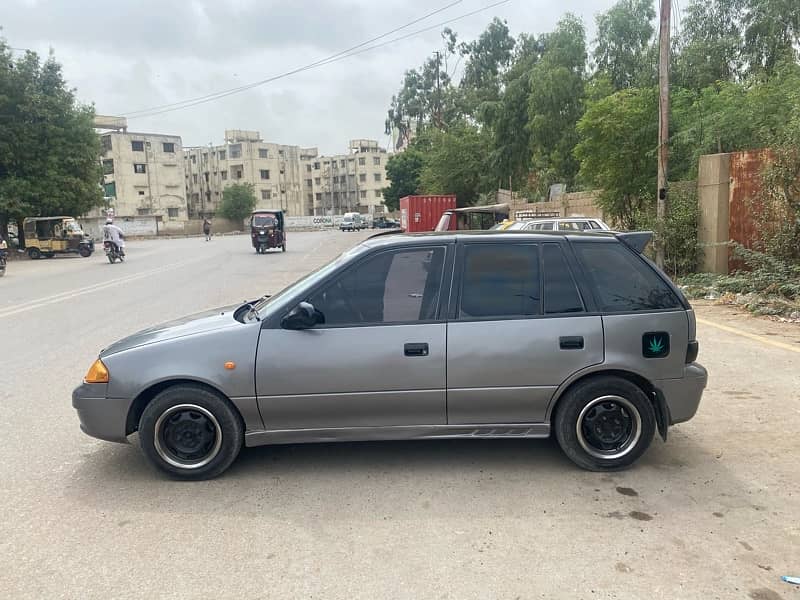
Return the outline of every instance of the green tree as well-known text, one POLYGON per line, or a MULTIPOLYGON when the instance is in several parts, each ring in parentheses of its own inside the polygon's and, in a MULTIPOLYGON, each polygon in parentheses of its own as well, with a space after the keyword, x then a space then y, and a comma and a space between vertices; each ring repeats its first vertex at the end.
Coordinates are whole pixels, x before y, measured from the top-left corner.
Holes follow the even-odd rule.
POLYGON ((770 75, 782 62, 796 62, 798 55, 798 48, 800 48, 800 3, 796 0, 745 0, 744 21, 744 52, 751 71, 763 71, 770 75))
POLYGON ((511 63, 516 42, 510 33, 506 22, 495 17, 476 41, 460 44, 460 53, 466 60, 463 76, 459 84, 463 113, 473 117, 482 103, 488 101, 495 101, 499 99, 502 83, 502 75, 511 63))
POLYGON ((598 32, 593 55, 598 73, 606 75, 613 86, 615 90, 631 87, 641 82, 644 73, 648 68, 648 50, 651 45, 654 31, 652 22, 655 17, 654 4, 652 0, 620 0, 607 11, 598 15, 596 19, 598 32))
POLYGON ((390 211, 398 210, 400 198, 418 193, 420 188, 420 177, 425 161, 425 155, 417 149, 416 142, 412 142, 411 146, 402 152, 391 155, 388 160, 386 168, 386 176, 391 182, 390 186, 383 190, 384 203, 390 211))
POLYGON ((253 184, 249 183, 237 183, 226 187, 223 191, 222 200, 219 207, 219 214, 225 218, 237 222, 241 222, 251 214, 257 202, 253 184))
POLYGON ((426 148, 426 160, 419 180, 425 194, 456 194, 458 206, 467 206, 475 204, 483 194, 490 192, 496 184, 487 175, 486 162, 489 146, 489 138, 476 127, 462 122, 444 131, 430 129, 418 143, 426 148))
POLYGON ((48 216, 58 214, 81 215, 102 203, 102 192, 99 184, 101 177, 98 159, 99 139, 93 128, 94 111, 92 107, 79 104, 63 79, 61 68, 52 54, 43 62, 31 51, 15 60, 5 40, 0 39, 0 231, 5 237, 9 222, 16 222, 22 236, 21 220, 27 216, 48 216))
POLYGON ((545 52, 530 71, 530 93, 528 99, 528 127, 531 141, 533 184, 543 195, 551 184, 561 182, 573 186, 580 165, 572 152, 578 141, 576 125, 583 113, 587 52, 585 42, 585 31, 582 22, 575 15, 567 14, 559 22, 554 31, 541 37, 545 52))

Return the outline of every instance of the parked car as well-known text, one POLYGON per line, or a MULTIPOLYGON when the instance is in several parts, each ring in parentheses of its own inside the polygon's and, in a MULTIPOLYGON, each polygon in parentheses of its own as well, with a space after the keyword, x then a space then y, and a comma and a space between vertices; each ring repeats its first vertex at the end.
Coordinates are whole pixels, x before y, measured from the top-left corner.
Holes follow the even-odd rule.
POLYGON ((344 214, 340 226, 340 231, 358 231, 366 228, 366 225, 359 213, 352 212, 344 214))
POLYGON ((549 231, 553 230, 562 231, 573 231, 610 230, 610 228, 606 223, 599 219, 593 218, 550 218, 546 219, 538 219, 526 221, 522 230, 539 231, 549 231))
POLYGON ((696 318, 687 300, 663 272, 641 254, 651 233, 476 233, 375 236, 273 296, 152 328, 118 341, 102 351, 72 396, 83 431, 100 439, 123 442, 137 430, 144 454, 157 467, 177 479, 212 478, 227 469, 244 445, 370 440, 452 438, 545 438, 553 434, 568 457, 582 468, 601 471, 628 467, 647 450, 657 429, 665 440, 668 427, 694 417, 708 376, 697 362, 696 318))
POLYGON ((387 217, 381 216, 373 219, 372 228, 375 229, 382 229, 399 228, 401 224, 397 221, 387 217))

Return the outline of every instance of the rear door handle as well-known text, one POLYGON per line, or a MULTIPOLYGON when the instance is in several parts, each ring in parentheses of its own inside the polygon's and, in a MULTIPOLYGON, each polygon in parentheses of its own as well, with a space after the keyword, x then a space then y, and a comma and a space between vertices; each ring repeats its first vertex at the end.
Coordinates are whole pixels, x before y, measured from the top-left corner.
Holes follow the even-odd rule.
POLYGON ((429 352, 429 347, 427 343, 406 343, 404 346, 404 352, 405 356, 428 356, 429 352))
POLYGON ((583 336, 564 336, 559 338, 559 343, 560 349, 567 350, 576 350, 584 348, 584 340, 583 336))

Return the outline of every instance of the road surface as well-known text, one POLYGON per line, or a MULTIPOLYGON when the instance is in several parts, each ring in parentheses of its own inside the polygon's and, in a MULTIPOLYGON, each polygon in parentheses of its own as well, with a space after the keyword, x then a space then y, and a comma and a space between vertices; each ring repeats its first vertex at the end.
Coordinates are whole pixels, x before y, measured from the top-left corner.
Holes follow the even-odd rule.
POLYGON ((450 598, 761 598, 800 598, 800 589, 780 581, 780 575, 800 575, 800 337, 798 329, 734 314, 729 310, 700 306, 701 361, 710 369, 710 386, 695 420, 671 429, 668 444, 657 439, 635 469, 615 474, 587 473, 572 466, 552 441, 441 441, 279 446, 246 449, 225 476, 209 482, 181 483, 167 480, 148 466, 136 445, 115 445, 82 435, 69 397, 102 346, 136 330, 189 313, 273 292, 366 236, 366 233, 290 233, 288 253, 256 256, 245 237, 145 241, 129 243, 129 261, 112 266, 101 256, 12 262, 0 286, 0 318, 4 355, 0 392, 0 589, 4 598, 450 598))

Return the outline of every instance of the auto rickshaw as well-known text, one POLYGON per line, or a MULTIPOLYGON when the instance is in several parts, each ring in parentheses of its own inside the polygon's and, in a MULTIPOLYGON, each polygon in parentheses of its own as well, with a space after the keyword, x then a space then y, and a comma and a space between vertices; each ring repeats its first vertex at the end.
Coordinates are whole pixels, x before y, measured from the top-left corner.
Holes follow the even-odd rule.
POLYGON ((456 209, 446 210, 443 214, 435 229, 436 232, 463 230, 487 230, 509 218, 509 204, 497 204, 496 205, 478 206, 456 209))
POLYGON ((94 241, 89 235, 84 233, 80 225, 73 217, 65 216, 58 216, 54 217, 47 217, 25 218, 23 223, 26 251, 31 259, 38 259, 42 257, 52 258, 56 253, 76 253, 85 258, 90 256, 94 250, 94 241))
POLYGON ((285 253, 286 249, 285 218, 283 211, 278 209, 266 209, 264 210, 257 210, 252 212, 250 221, 251 233, 251 242, 257 253, 266 253, 268 249, 279 248, 285 253))

